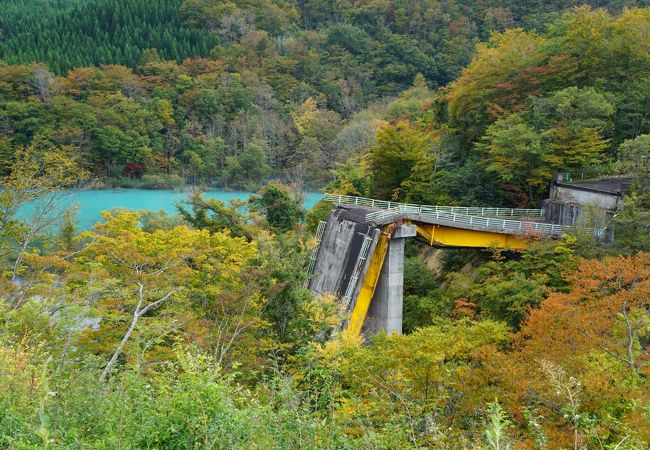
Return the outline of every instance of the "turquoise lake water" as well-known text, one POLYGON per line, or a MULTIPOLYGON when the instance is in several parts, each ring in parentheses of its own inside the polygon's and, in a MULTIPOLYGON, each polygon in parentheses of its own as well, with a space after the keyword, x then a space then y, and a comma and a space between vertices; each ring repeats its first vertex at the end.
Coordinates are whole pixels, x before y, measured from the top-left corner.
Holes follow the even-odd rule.
MULTIPOLYGON (((116 209, 165 211, 171 214, 176 214, 176 204, 189 197, 186 192, 167 190, 121 189, 102 189, 73 192, 66 200, 68 206, 76 205, 76 221, 79 228, 88 229, 101 219, 100 212, 104 210, 116 209)), ((211 190, 204 193, 204 197, 210 199, 218 199, 228 203, 231 199, 241 200, 247 200, 252 194, 248 192, 234 191, 211 190)), ((309 209, 324 196, 319 192, 307 192, 303 194, 305 208, 309 209)), ((29 212, 25 211, 24 215, 29 217, 29 212)))

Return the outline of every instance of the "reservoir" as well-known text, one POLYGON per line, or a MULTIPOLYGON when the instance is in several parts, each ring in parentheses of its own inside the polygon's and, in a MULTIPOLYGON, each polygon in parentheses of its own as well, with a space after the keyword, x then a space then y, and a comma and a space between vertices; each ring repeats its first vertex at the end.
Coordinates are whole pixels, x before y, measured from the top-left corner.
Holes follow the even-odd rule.
MULTIPOLYGON (((76 191, 71 193, 66 199, 66 206, 76 206, 75 217, 77 225, 83 229, 90 229, 95 223, 101 219, 100 211, 115 209, 165 211, 170 214, 177 214, 176 205, 188 198, 188 192, 169 190, 121 189, 101 189, 97 190, 76 191)), ((204 198, 215 199, 228 203, 232 200, 247 201, 253 193, 240 191, 209 190, 204 193, 204 198)), ((305 209, 309 209, 324 196, 318 192, 304 192, 303 196, 305 209)), ((30 213, 28 209, 22 213, 25 218, 29 217, 30 213)))

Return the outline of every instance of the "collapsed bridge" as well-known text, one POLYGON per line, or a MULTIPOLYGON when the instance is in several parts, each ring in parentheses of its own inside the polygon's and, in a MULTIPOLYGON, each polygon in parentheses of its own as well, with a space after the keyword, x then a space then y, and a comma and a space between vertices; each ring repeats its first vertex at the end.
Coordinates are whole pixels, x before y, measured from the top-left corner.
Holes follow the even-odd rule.
MULTIPOLYGON (((348 335, 358 335, 363 331, 370 334, 382 330, 388 333, 401 333, 403 312, 404 244, 406 238, 416 237, 432 246, 470 248, 525 249, 532 241, 544 238, 558 238, 572 227, 540 222, 545 213, 539 209, 489 208, 418 205, 384 201, 358 197, 326 194, 324 199, 336 205, 327 222, 321 222, 317 232, 319 246, 314 250, 309 268, 310 276, 309 289, 317 295, 332 294, 339 297, 351 314, 348 322, 343 325, 348 335)), ((603 236, 603 229, 589 229, 597 237, 603 236)))

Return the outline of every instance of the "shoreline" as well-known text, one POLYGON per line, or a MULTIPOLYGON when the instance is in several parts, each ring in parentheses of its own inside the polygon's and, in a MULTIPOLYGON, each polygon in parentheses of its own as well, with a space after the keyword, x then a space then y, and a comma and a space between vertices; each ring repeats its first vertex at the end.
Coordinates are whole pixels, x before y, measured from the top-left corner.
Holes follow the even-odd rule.
MULTIPOLYGON (((239 187, 239 188, 223 186, 194 184, 177 184, 171 183, 168 185, 154 185, 148 184, 139 180, 132 180, 134 183, 111 183, 110 180, 106 181, 102 179, 95 178, 90 180, 87 184, 89 188, 82 188, 85 190, 103 190, 138 189, 155 191, 160 190, 177 191, 181 192, 189 190, 216 191, 231 192, 243 192, 254 193, 260 190, 265 184, 272 183, 279 183, 289 187, 293 186, 277 180, 269 180, 262 184, 248 187, 239 187)), ((319 192, 327 186, 314 186, 306 185, 301 187, 300 191, 305 192, 319 192)), ((115 181, 122 180, 117 178, 115 181)))

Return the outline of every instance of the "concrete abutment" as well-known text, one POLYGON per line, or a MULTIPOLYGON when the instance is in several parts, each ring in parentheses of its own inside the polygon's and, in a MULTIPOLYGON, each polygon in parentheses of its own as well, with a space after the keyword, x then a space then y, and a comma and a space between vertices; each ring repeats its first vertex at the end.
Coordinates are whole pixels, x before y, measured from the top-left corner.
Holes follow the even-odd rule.
POLYGON ((416 227, 412 225, 400 225, 393 233, 389 242, 387 252, 376 289, 372 299, 364 330, 365 334, 372 334, 381 331, 391 334, 396 333, 401 334, 402 330, 403 312, 404 261, 405 238, 416 237, 416 227))

